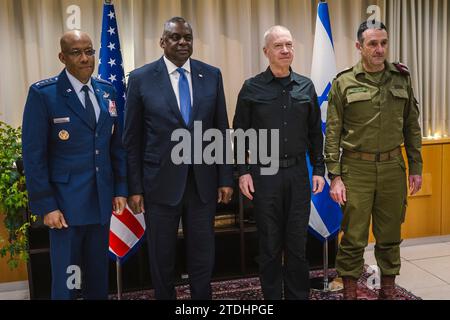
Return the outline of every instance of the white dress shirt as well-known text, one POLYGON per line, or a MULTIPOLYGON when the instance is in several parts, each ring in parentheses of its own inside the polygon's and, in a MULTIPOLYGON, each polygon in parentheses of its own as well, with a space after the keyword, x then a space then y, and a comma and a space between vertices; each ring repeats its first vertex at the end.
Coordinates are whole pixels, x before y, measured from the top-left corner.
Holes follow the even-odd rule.
POLYGON ((100 108, 93 88, 91 83, 91 79, 89 79, 88 83, 84 84, 77 79, 72 75, 65 69, 68 78, 78 97, 84 108, 86 108, 85 105, 85 94, 83 90, 82 92, 83 85, 87 85, 89 89, 89 96, 92 103, 93 104, 96 117, 97 122, 98 121, 100 113, 100 108))
MULTIPOLYGON (((178 106, 180 109, 180 103, 179 88, 178 84, 180 76, 179 72, 177 70, 178 67, 169 60, 164 56, 164 61, 166 65, 169 75, 170 80, 176 97, 177 99, 178 106)), ((192 79, 191 74, 190 59, 188 59, 184 65, 181 67, 185 70, 185 74, 189 84, 191 103, 191 107, 192 109, 193 102, 193 98, 192 79)))

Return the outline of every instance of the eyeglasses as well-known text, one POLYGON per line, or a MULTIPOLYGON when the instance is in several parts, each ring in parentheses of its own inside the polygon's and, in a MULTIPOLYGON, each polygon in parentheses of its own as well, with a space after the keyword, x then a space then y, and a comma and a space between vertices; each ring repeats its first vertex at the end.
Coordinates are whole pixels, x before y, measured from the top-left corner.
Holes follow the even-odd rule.
POLYGON ((90 57, 95 55, 96 51, 95 49, 88 49, 84 50, 73 50, 69 52, 67 52, 67 54, 75 57, 80 57, 82 55, 83 51, 85 55, 90 57))

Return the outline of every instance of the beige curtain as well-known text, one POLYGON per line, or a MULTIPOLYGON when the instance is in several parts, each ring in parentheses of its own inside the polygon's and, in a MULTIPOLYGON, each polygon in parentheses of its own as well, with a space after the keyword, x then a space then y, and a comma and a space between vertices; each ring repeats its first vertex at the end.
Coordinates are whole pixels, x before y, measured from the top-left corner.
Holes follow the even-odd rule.
POLYGON ((423 135, 428 136, 433 135, 442 136, 450 134, 450 64, 448 60, 450 55, 450 36, 449 29, 450 7, 447 0, 386 0, 387 23, 390 29, 391 45, 391 57, 396 60, 400 60, 408 65, 411 71, 415 92, 421 106, 422 123, 423 135))
MULTIPOLYGON (((162 52, 158 44, 164 21, 172 16, 181 15, 191 22, 194 32, 194 57, 221 68, 223 74, 230 121, 233 117, 237 95, 245 79, 265 69, 267 64, 262 52, 262 35, 267 28, 274 24, 283 24, 291 30, 295 39, 296 57, 293 66, 296 71, 309 76, 311 67, 317 0, 114 0, 126 73, 161 56, 162 52)), ((350 66, 360 58, 354 46, 358 24, 369 16, 366 12, 369 5, 377 4, 381 7, 382 19, 386 21, 390 32, 392 60, 401 60, 411 67, 416 93, 423 109, 423 125, 425 134, 438 132, 444 134, 450 131, 448 117, 450 105, 448 92, 450 88, 448 55, 449 48, 447 19, 449 15, 448 0, 328 0, 338 71, 350 66)), ((0 0, 0 119, 16 126, 21 124, 22 113, 29 85, 39 80, 59 73, 63 66, 56 57, 59 51, 59 38, 66 29, 67 9, 70 5, 78 5, 81 10, 81 29, 90 34, 95 46, 99 48, 102 14, 102 0, 0 0)))

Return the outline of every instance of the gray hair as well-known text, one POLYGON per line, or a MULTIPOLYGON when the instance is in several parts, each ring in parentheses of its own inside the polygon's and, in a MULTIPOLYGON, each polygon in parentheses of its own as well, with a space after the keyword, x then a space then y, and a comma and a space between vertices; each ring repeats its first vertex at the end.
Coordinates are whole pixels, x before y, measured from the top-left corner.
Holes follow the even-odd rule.
POLYGON ((270 27, 264 34, 264 47, 266 47, 267 46, 270 39, 274 33, 279 32, 286 32, 290 34, 292 38, 292 36, 290 32, 290 30, 283 26, 279 25, 277 25, 270 27))
POLYGON ((167 34, 171 32, 171 24, 175 23, 179 23, 186 24, 188 27, 191 33, 192 33, 192 28, 191 26, 184 18, 180 17, 172 17, 164 23, 164 28, 162 36, 163 39, 167 34))

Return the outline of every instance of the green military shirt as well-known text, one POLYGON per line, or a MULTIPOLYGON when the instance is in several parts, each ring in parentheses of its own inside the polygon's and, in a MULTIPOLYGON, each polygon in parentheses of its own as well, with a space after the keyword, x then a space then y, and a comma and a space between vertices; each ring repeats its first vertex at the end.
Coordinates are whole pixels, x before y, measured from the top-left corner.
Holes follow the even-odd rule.
POLYGON ((393 64, 386 62, 385 73, 377 76, 364 71, 361 60, 357 65, 339 74, 333 82, 329 97, 325 144, 325 159, 329 173, 340 176, 340 148, 353 151, 374 153, 390 151, 404 143, 407 153, 410 175, 421 175, 422 171, 421 145, 422 141, 421 131, 418 120, 419 116, 417 101, 414 97, 409 72, 398 70, 393 64))

